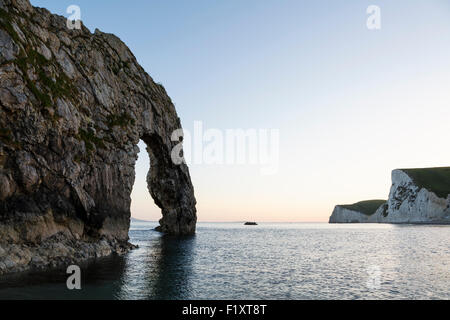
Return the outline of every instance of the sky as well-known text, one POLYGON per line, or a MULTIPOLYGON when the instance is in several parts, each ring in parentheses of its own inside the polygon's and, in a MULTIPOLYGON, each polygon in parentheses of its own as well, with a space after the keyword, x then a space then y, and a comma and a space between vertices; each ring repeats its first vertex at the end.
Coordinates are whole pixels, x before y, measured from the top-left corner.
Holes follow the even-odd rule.
MULTIPOLYGON (((175 104, 185 130, 193 132, 196 121, 200 121, 205 129, 214 129, 224 132, 228 129, 274 129, 279 131, 278 171, 270 175, 261 174, 260 166, 249 164, 239 165, 194 163, 189 166, 195 191, 199 221, 230 221, 327 222, 335 205, 370 199, 387 199, 391 182, 391 170, 398 168, 448 166, 450 157, 449 139, 450 101, 450 2, 446 0, 310 0, 204 0, 174 1, 152 0, 116 1, 60 0, 31 0, 33 5, 47 8, 52 12, 67 16, 66 7, 74 4, 80 6, 83 23, 93 32, 95 28, 118 35, 130 48, 139 62, 155 81, 162 83, 175 104), (369 30, 366 24, 369 15, 366 11, 371 4, 380 7, 381 29, 369 30)), ((141 151, 136 166, 136 181, 132 195, 132 217, 157 221, 161 214, 148 193, 145 180, 150 163, 144 147, 140 144, 141 151)))

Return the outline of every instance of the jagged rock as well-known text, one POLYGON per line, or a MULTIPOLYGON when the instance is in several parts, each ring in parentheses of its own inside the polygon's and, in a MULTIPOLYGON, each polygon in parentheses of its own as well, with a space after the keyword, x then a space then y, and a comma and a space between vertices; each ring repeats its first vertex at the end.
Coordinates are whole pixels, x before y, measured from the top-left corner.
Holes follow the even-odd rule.
POLYGON ((329 220, 330 223, 393 223, 446 224, 450 223, 450 168, 429 168, 427 169, 400 169, 392 171, 392 186, 390 192, 388 201, 384 203, 376 200, 363 202, 361 203, 373 203, 370 210, 361 210, 360 203, 352 205, 340 205, 336 206, 329 220))
POLYGON ((0 261, 0 272, 23 269, 31 266, 52 265, 55 260, 67 261, 124 251, 131 246, 127 243, 130 218, 130 196, 135 177, 134 167, 139 149, 137 145, 140 139, 146 143, 151 162, 150 171, 147 178, 149 190, 155 202, 162 210, 161 231, 174 234, 190 234, 195 232, 196 219, 195 196, 186 164, 176 165, 171 161, 171 150, 178 142, 171 141, 172 132, 181 127, 174 105, 161 85, 154 82, 138 63, 132 53, 118 37, 97 31, 93 34, 83 26, 81 30, 68 30, 65 17, 54 15, 45 9, 32 7, 28 0, 0 0, 0 244, 6 253, 0 261), (21 246, 30 244, 30 256, 24 254, 25 250, 11 251, 11 245, 21 246), (60 247, 51 246, 52 241, 58 241, 59 237, 63 240, 60 247), (49 255, 52 250, 58 252, 57 257, 49 255))

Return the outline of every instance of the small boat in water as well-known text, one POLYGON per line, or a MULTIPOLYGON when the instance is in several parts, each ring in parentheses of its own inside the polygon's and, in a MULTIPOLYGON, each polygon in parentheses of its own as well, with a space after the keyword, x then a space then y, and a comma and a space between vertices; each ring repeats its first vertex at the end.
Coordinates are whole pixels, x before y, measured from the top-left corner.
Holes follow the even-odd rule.
POLYGON ((255 222, 245 222, 244 226, 245 225, 249 226, 252 225, 257 225, 257 223, 255 222))

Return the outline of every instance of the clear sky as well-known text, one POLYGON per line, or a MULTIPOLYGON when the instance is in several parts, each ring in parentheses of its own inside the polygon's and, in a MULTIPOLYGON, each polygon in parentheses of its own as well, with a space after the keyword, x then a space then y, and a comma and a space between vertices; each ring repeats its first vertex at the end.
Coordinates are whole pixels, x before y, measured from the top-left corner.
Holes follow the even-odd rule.
MULTIPOLYGON (((280 129, 279 169, 277 174, 263 176, 257 167, 248 165, 191 165, 190 170, 196 194, 199 221, 327 221, 335 204, 356 202, 361 200, 388 198, 391 169, 410 167, 448 166, 450 161, 449 134, 450 110, 450 2, 446 0, 310 0, 194 0, 176 1, 154 0, 112 1, 72 0, 32 0, 32 4, 66 16, 66 8, 73 4, 80 5, 83 23, 92 30, 96 28, 117 35, 131 48, 138 60, 155 81, 162 83, 174 102, 185 129, 192 130, 195 121, 202 121, 205 128, 228 129, 269 128, 280 129), (381 30, 368 30, 366 9, 369 5, 378 5, 381 10, 381 30)), ((149 164, 145 149, 141 152, 136 168, 136 182, 132 196, 132 216, 156 221, 161 217, 146 189, 145 179, 149 164)))

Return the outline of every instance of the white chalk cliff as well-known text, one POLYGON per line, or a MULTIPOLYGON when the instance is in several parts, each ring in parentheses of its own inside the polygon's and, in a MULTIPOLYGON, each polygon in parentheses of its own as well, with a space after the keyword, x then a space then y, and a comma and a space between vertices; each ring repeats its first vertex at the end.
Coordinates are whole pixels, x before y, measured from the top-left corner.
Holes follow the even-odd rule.
POLYGON ((381 205, 373 212, 363 212, 358 209, 360 203, 353 205, 340 205, 336 206, 329 220, 330 223, 406 223, 429 224, 450 224, 450 193, 448 188, 450 184, 449 176, 450 168, 431 168, 429 169, 400 169, 392 171, 392 186, 390 191, 389 198, 386 203, 378 203, 381 205))

